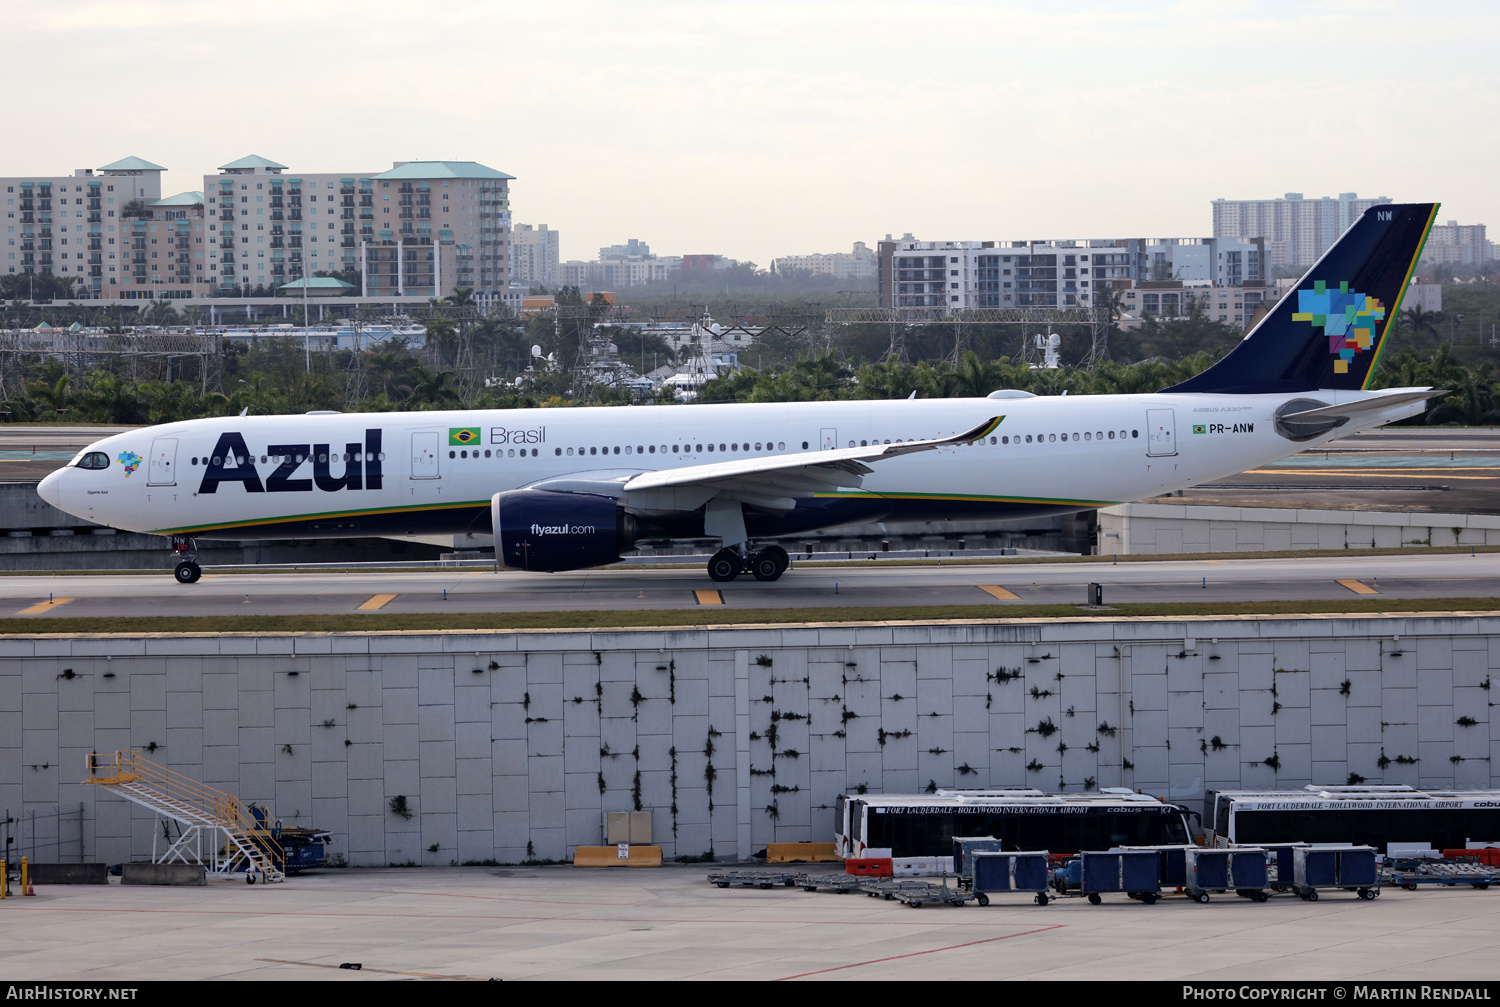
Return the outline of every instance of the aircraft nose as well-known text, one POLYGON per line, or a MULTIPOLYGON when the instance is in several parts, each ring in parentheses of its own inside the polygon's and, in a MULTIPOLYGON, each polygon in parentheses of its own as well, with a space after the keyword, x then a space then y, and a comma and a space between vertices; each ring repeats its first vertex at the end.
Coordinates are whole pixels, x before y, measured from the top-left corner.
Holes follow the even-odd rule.
POLYGON ((41 480, 37 487, 38 495, 48 504, 61 510, 62 505, 61 482, 64 470, 59 469, 51 473, 41 480))

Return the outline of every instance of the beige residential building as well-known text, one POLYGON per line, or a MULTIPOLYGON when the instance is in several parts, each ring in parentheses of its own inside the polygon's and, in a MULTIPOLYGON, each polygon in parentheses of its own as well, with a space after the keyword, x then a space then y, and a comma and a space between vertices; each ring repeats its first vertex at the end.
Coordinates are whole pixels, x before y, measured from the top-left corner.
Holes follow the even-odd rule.
POLYGON ((511 235, 511 281, 520 284, 540 284, 550 288, 558 282, 558 269, 560 261, 560 247, 559 232, 549 228, 547 224, 536 225, 516 224, 511 235))
POLYGON ((56 275, 73 278, 81 296, 108 297, 124 296, 125 291, 143 294, 150 286, 149 271, 136 272, 127 267, 125 231, 130 227, 124 214, 161 199, 161 166, 132 155, 97 169, 77 169, 70 176, 20 176, 0 178, 5 201, 4 268, 7 273, 56 275))
POLYGON ((389 171, 302 173, 254 154, 222 166, 219 174, 204 177, 212 236, 216 238, 209 262, 210 283, 220 292, 268 290, 316 272, 355 274, 364 296, 447 296, 457 287, 472 288, 477 302, 487 305, 501 301, 509 286, 509 175, 470 161, 397 162, 389 171))
POLYGON ((773 268, 778 274, 798 271, 818 275, 829 275, 842 279, 850 278, 855 279, 874 278, 878 271, 878 256, 863 241, 853 242, 852 251, 848 253, 816 253, 809 255, 779 257, 773 261, 773 268))

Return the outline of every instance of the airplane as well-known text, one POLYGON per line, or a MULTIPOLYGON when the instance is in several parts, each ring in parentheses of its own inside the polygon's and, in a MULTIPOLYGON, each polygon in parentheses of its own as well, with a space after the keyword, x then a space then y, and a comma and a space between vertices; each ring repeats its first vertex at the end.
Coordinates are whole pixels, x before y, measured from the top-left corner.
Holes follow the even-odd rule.
POLYGON ((197 582, 196 539, 340 538, 458 533, 494 534, 498 563, 519 571, 556 572, 610 564, 641 539, 711 537, 722 543, 707 565, 711 580, 726 583, 747 572, 760 581, 776 581, 790 564, 779 538, 845 525, 885 521, 1002 519, 1063 514, 1151 497, 1256 468, 1343 435, 1418 414, 1438 389, 1367 387, 1438 209, 1437 204, 1385 204, 1367 210, 1224 358, 1187 381, 1151 394, 1040 397, 1019 390, 998 390, 983 398, 652 406, 219 417, 169 423, 100 439, 39 483, 39 496, 62 511, 105 526, 169 537, 179 583, 197 582))

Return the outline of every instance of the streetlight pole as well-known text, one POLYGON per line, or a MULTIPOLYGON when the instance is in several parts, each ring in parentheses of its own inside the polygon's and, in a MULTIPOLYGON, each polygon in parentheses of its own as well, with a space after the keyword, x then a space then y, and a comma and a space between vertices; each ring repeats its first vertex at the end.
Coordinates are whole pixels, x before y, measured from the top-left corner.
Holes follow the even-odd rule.
POLYGON ((304 271, 301 279, 302 285, 304 315, 303 319, 304 325, 304 338, 306 371, 310 374, 310 346, 309 323, 308 290, 307 267, 304 263, 304 271))

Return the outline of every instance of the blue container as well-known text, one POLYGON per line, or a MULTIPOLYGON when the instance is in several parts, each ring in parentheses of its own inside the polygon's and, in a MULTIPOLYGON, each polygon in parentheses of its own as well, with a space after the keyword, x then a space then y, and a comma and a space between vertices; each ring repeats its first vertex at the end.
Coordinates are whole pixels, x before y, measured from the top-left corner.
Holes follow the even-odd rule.
POLYGON ((1228 890, 1230 886, 1229 852, 1222 850, 1206 850, 1193 857, 1193 868, 1190 888, 1195 889, 1228 890))
POLYGON ((977 893, 1016 891, 1045 892, 1048 882, 1046 851, 1036 852, 976 852, 973 858, 973 890, 977 893))
POLYGON ((1154 901, 1160 886, 1160 852, 1156 850, 1108 852, 1084 852, 1079 855, 1082 862, 1081 887, 1094 903, 1099 893, 1118 892, 1150 895, 1149 901, 1154 901))
POLYGON ((977 852, 998 852, 1002 850, 1002 842, 992 837, 955 837, 953 841, 953 863, 956 874, 962 878, 973 878, 973 855, 977 852))
POLYGON ((1304 899, 1316 899, 1318 888, 1337 888, 1356 889, 1362 898, 1374 898, 1378 893, 1378 880, 1375 850, 1367 846, 1337 846, 1333 847, 1299 847, 1293 849, 1293 890, 1304 899))
POLYGON ((1236 889, 1251 889, 1260 890, 1268 887, 1268 871, 1265 851, 1259 849, 1229 850, 1230 887, 1236 889))

